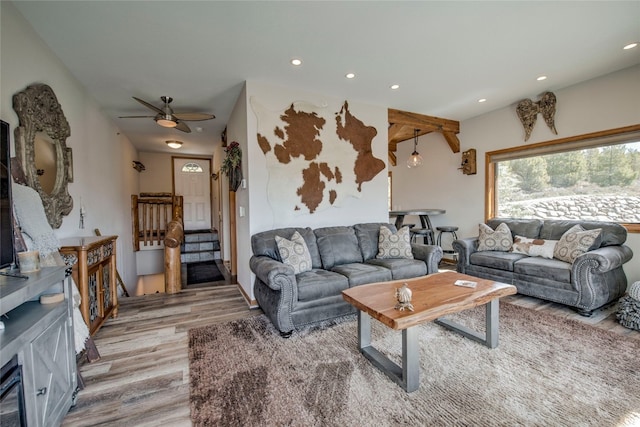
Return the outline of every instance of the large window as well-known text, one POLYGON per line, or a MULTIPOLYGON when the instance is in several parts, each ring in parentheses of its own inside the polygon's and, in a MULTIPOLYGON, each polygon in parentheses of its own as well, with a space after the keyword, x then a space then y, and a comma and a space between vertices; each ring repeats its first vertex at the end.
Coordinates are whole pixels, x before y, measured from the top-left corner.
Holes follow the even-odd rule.
POLYGON ((557 219, 572 219, 612 221, 625 225, 629 231, 640 232, 640 125, 557 140, 487 153, 487 217, 503 217, 557 219))

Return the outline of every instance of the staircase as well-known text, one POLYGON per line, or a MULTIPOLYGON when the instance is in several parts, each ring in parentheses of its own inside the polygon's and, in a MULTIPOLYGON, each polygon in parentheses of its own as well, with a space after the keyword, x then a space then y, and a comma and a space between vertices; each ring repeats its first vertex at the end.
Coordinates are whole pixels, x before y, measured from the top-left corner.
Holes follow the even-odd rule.
POLYGON ((184 235, 184 241, 181 247, 181 263, 186 264, 207 261, 212 261, 216 259, 220 259, 220 248, 218 234, 216 230, 185 230, 184 235))

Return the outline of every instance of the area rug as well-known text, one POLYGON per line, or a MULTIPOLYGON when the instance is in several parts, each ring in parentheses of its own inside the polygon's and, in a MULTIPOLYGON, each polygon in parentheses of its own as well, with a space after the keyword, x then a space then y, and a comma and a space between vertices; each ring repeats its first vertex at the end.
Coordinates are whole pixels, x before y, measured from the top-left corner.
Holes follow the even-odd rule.
MULTIPOLYGON (((450 426, 640 426, 640 341, 626 338, 576 322, 510 304, 500 303, 500 345, 492 350, 432 323, 420 326, 420 389, 408 394, 383 374, 359 353, 356 346, 357 323, 354 315, 347 321, 326 327, 305 329, 288 339, 282 339, 264 315, 227 323, 193 329, 189 333, 190 398, 191 418, 195 426, 450 426)), ((401 334, 373 321, 373 345, 399 364, 401 355, 401 334)), ((484 310, 474 309, 450 317, 471 327, 483 324, 484 310)))
POLYGON ((187 264, 187 285, 197 284, 202 283, 220 281, 224 280, 224 277, 216 265, 215 261, 207 261, 205 262, 191 263, 187 264))

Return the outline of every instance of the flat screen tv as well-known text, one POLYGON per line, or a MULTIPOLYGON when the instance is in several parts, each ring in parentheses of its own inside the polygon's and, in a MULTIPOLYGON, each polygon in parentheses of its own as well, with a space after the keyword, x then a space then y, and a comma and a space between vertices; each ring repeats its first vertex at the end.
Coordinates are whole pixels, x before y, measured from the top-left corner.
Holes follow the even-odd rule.
POLYGON ((10 129, 8 123, 0 120, 0 137, 1 141, 0 154, 0 269, 10 266, 15 262, 14 242, 13 231, 13 209, 11 193, 11 184, 12 180, 10 170, 10 129))

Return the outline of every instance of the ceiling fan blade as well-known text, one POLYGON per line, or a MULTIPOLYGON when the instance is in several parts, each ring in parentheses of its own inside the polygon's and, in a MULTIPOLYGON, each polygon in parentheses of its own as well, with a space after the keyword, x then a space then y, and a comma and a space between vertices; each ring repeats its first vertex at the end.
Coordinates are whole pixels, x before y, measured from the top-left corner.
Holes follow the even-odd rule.
POLYGON ((175 129, 182 131, 186 133, 191 133, 191 130, 186 123, 178 121, 176 126, 175 129))
POLYGON ((211 114, 201 113, 175 113, 172 115, 176 118, 180 120, 191 121, 199 121, 210 120, 215 118, 215 116, 211 114))
POLYGON ((120 116, 117 118, 152 118, 156 116, 148 116, 136 115, 134 116, 120 116))
POLYGON ((143 100, 136 97, 133 97, 133 100, 134 99, 143 105, 152 110, 160 114, 165 114, 165 112, 161 109, 143 100))

